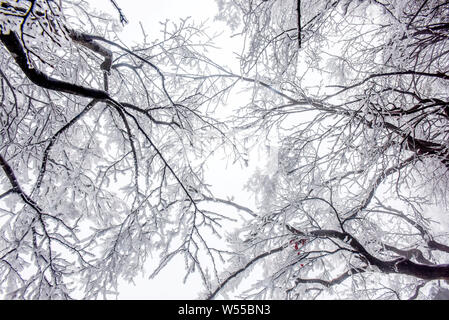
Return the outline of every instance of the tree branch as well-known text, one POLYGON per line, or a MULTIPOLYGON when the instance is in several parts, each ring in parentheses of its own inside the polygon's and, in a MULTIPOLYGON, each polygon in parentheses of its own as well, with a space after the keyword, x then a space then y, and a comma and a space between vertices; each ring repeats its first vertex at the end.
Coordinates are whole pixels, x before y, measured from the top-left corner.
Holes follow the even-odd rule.
POLYGON ((111 50, 108 49, 94 41, 89 35, 75 31, 76 30, 69 30, 69 34, 72 40, 101 55, 104 57, 104 61, 100 66, 101 69, 107 72, 110 72, 112 64, 113 55, 111 50))
POLYGON ((298 278, 294 281, 297 286, 298 284, 317 283, 322 285, 328 288, 330 287, 341 283, 348 278, 355 274, 359 274, 365 272, 366 272, 366 268, 351 268, 351 269, 345 272, 336 278, 329 280, 329 281, 317 278, 310 279, 298 278))
POLYGON ((449 279, 449 264, 431 265, 427 265, 415 263, 405 258, 401 258, 390 261, 384 261, 370 254, 362 244, 357 239, 347 232, 341 232, 333 230, 317 230, 306 233, 296 229, 291 226, 287 225, 287 229, 292 233, 303 236, 313 236, 323 238, 336 238, 346 243, 354 249, 372 265, 378 267, 381 272, 388 273, 395 273, 408 275, 427 280, 445 279, 444 280, 449 279))
POLYGON ((259 260, 278 252, 284 250, 287 246, 288 245, 284 245, 282 246, 263 253, 250 260, 247 264, 238 270, 234 272, 221 283, 207 298, 207 300, 210 300, 214 298, 225 286, 229 281, 238 276, 238 275, 246 270, 252 265, 259 260))
POLYGON ((35 84, 41 87, 49 89, 94 99, 104 100, 110 98, 106 91, 86 87, 52 78, 38 70, 30 67, 28 59, 20 40, 14 32, 10 31, 9 34, 0 33, 0 40, 10 52, 14 59, 18 65, 28 78, 30 80, 35 84))
POLYGON ((297 0, 297 19, 298 37, 298 42, 299 50, 301 47, 301 1, 299 0, 297 0))

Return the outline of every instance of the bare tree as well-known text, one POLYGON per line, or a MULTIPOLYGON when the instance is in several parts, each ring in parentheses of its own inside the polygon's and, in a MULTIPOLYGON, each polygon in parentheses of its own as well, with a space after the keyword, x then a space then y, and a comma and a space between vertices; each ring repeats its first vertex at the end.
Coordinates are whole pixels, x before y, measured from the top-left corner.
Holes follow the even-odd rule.
POLYGON ((242 18, 242 31, 247 45, 241 55, 241 79, 254 94, 237 119, 243 132, 266 134, 276 130, 280 136, 277 169, 271 176, 257 174, 250 184, 261 200, 256 210, 250 210, 256 217, 235 235, 235 251, 241 254, 235 258, 235 269, 227 271, 208 298, 214 298, 250 275, 255 265, 264 265, 264 277, 240 297, 253 298, 314 299, 318 297, 404 299, 425 297, 420 292, 429 281, 429 286, 443 280, 449 280, 447 199, 449 158, 448 140, 449 100, 447 92, 449 77, 449 4, 444 1, 343 1, 327 2, 301 1, 299 9, 297 1, 219 1, 222 11, 221 17, 229 19, 231 25, 242 18))
MULTIPOLYGON (((224 133, 225 125, 210 117, 209 112, 220 102, 221 94, 217 89, 216 79, 177 77, 178 73, 203 76, 215 71, 215 66, 205 55, 205 51, 211 44, 212 38, 204 33, 202 25, 196 25, 187 19, 176 23, 168 22, 162 25, 161 40, 143 30, 144 41, 136 47, 127 47, 118 37, 119 23, 110 17, 92 12, 84 2, 34 0, 30 1, 2 1, 0 9, 0 80, 1 84, 0 133, 0 200, 1 220, 0 243, 0 290, 8 298, 39 299, 108 297, 115 292, 118 278, 132 279, 143 266, 151 252, 161 263, 155 274, 177 254, 185 257, 186 275, 197 272, 201 275, 206 287, 210 286, 210 276, 205 266, 214 272, 214 266, 223 253, 206 242, 217 233, 226 217, 201 208, 199 194, 209 195, 203 176, 204 163, 217 148, 232 144, 224 133)), ((123 23, 127 20, 114 1, 123 23)))

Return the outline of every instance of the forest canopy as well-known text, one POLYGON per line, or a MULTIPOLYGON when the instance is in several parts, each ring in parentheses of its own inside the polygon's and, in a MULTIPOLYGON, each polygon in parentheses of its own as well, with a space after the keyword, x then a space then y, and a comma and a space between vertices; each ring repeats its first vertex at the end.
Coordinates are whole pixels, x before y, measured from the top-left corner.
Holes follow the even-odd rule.
POLYGON ((214 18, 225 22, 242 45, 235 57, 240 67, 235 70, 214 59, 210 50, 220 46, 219 39, 207 33, 207 25, 190 19, 162 22, 160 36, 142 30, 143 42, 129 47, 120 38, 120 31, 129 18, 116 1, 112 1, 114 15, 97 14, 85 1, 0 1, 0 296, 9 299, 107 299, 116 296, 120 280, 132 281, 141 270, 153 278, 180 257, 185 277, 198 276, 204 288, 197 298, 282 299, 430 299, 449 286, 448 200, 449 174, 449 3, 444 1, 358 0, 315 1, 305 0, 216 0, 219 12, 214 18), (266 169, 254 171, 245 188, 256 198, 255 203, 238 203, 229 195, 217 194, 212 190, 224 182, 205 179, 215 154, 221 154, 244 171, 256 140, 269 147, 266 169), (152 270, 145 270, 149 260, 158 265, 152 270), (230 113, 229 98, 235 98, 230 113))

